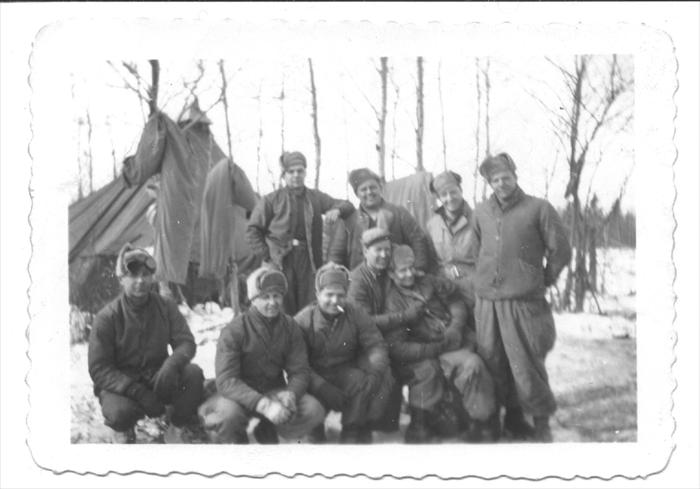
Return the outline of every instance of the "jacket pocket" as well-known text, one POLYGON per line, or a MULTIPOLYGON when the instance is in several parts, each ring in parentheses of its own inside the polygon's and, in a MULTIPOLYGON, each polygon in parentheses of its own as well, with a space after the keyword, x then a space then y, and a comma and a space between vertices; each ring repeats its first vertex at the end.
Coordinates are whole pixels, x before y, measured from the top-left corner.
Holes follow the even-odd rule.
POLYGON ((544 358, 553 347, 556 339, 556 331, 553 317, 550 306, 544 298, 539 300, 523 301, 519 303, 520 312, 523 330, 530 346, 537 357, 544 358))

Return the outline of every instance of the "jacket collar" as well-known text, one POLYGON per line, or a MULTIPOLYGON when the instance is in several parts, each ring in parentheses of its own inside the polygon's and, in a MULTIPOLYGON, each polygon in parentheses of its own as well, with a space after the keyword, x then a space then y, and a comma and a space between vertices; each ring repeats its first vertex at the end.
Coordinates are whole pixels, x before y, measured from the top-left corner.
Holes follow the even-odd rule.
POLYGON ((457 219, 451 221, 446 209, 444 205, 435 210, 435 213, 439 215, 443 220, 448 227, 449 228, 453 228, 459 229, 465 225, 470 224, 473 212, 466 200, 463 199, 463 203, 461 211, 457 219))
POLYGON ((492 193, 489 199, 489 204, 493 211, 498 212, 505 213, 512 208, 522 201, 525 196, 524 191, 518 186, 517 186, 510 198, 506 202, 502 204, 498 199, 494 193, 492 193))

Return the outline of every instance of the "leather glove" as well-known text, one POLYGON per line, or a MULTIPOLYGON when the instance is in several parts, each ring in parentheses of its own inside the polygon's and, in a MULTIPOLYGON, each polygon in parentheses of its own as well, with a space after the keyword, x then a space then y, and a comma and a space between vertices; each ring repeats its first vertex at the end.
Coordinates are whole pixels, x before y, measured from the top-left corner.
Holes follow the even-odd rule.
POLYGON ((318 398, 329 410, 342 411, 343 408, 346 402, 346 397, 343 391, 335 386, 325 381, 316 391, 315 393, 318 398))
POLYGON ((147 416, 152 417, 157 417, 161 415, 165 412, 165 407, 163 403, 161 403, 155 393, 140 383, 136 382, 129 386, 126 392, 126 396, 137 402, 144 410, 147 416))
POLYGON ((256 411, 262 415, 275 425, 283 424, 291 418, 291 412, 282 405, 282 403, 277 400, 266 397, 262 397, 256 406, 256 411))
POLYGON ((297 407, 296 395, 294 392, 287 390, 279 391, 275 396, 280 403, 287 409, 292 413, 296 413, 297 407))
POLYGON ((153 379, 154 392, 161 398, 170 398, 177 389, 180 381, 180 369, 175 359, 171 355, 163 364, 156 374, 153 379))

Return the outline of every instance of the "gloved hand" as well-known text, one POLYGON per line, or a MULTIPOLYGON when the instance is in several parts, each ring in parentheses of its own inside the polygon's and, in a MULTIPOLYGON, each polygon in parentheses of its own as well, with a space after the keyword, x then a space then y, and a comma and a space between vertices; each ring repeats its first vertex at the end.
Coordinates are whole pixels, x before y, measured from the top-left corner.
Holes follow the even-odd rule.
POLYGON ((178 387, 180 379, 180 368, 176 359, 171 356, 165 360, 165 361, 153 378, 154 392, 161 398, 167 399, 167 398, 171 397, 178 387))
POLYGON ((402 318, 404 322, 411 322, 420 319, 425 314, 426 308, 425 303, 419 302, 421 303, 415 303, 410 306, 402 312, 402 318))
POLYGON ((277 425, 283 424, 291 418, 291 412, 283 406, 281 402, 276 399, 272 399, 268 397, 262 397, 256 406, 256 411, 274 424, 277 425))
POLYGON ((328 211, 324 216, 325 222, 331 225, 335 223, 339 217, 340 215, 340 210, 336 208, 328 211))
POLYGON ((296 395, 294 392, 287 390, 279 391, 275 396, 280 403, 293 414, 296 413, 297 407, 296 395))
POLYGON ((163 403, 161 403, 155 393, 140 383, 134 382, 129 387, 125 393, 127 397, 131 398, 139 404, 144 410, 147 416, 152 417, 157 417, 161 415, 165 412, 165 407, 163 403))
POLYGON ((341 412, 346 402, 346 397, 343 391, 335 386, 327 382, 322 383, 314 393, 318 397, 319 401, 330 410, 339 411, 341 412))

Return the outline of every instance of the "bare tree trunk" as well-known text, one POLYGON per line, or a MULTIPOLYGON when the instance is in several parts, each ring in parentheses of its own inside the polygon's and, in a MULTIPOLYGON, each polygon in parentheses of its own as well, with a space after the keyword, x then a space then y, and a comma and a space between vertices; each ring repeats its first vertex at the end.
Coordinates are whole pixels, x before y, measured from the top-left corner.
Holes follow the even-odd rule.
POLYGON ((378 153, 378 169, 380 177, 385 178, 385 157, 386 153, 385 132, 387 113, 387 86, 388 64, 388 57, 380 57, 380 68, 379 72, 381 81, 381 108, 379 120, 378 141, 377 147, 378 153))
POLYGON ((111 153, 113 161, 113 179, 116 179, 118 175, 117 165, 117 161, 115 151, 115 150, 112 146, 111 153))
POLYGON ((285 150, 285 76, 283 72, 281 91, 279 97, 280 103, 280 107, 281 123, 280 127, 281 147, 281 155, 285 150))
POLYGON ((589 256, 589 285, 592 292, 597 292, 598 288, 597 259, 597 244, 596 229, 594 226, 589 233, 589 242, 588 246, 589 256))
POLYGON ((257 161, 256 182, 257 190, 260 194, 259 187, 259 179, 260 169, 262 165, 262 156, 261 151, 263 136, 263 132, 262 103, 262 83, 260 83, 257 97, 259 118, 258 135, 257 145, 256 150, 257 161))
POLYGON ((481 71, 480 64, 480 60, 478 57, 475 59, 476 71, 477 109, 477 116, 475 134, 475 162, 473 176, 474 181, 473 184, 473 196, 474 206, 477 206, 477 187, 479 180, 480 150, 480 144, 481 140, 480 136, 481 120, 481 101, 482 97, 481 90, 481 79, 480 75, 481 71))
POLYGON ((423 147, 424 125, 424 113, 423 66, 423 57, 417 57, 417 96, 416 94, 417 106, 416 110, 417 112, 416 143, 416 154, 417 158, 416 165, 416 171, 424 171, 423 158, 423 147))
POLYGON ((440 61, 438 65, 438 87, 439 99, 441 114, 442 145, 443 161, 443 165, 445 172, 447 169, 446 143, 445 124, 444 109, 442 89, 441 73, 441 69, 442 61, 440 61))
POLYGON ((151 77, 152 83, 149 92, 149 115, 154 114, 158 109, 159 76, 160 72, 160 66, 158 60, 153 59, 149 61, 151 68, 151 77))
POLYGON ((319 135, 318 126, 317 92, 316 88, 313 68, 313 64, 311 58, 308 58, 308 63, 309 67, 312 101, 312 116, 314 136, 314 141, 316 153, 316 172, 314 184, 314 188, 318 189, 319 187, 321 163, 321 140, 319 135))
MULTIPOLYGON (((489 71, 490 67, 490 58, 486 58, 486 66, 483 73, 484 77, 485 87, 485 139, 486 149, 485 147, 486 156, 491 155, 490 136, 490 89, 491 87, 489 71)), ((484 182, 482 189, 482 199, 485 201, 488 187, 484 182)))
POLYGON ((224 61, 223 59, 220 59, 218 64, 221 78, 221 99, 223 103, 226 127, 227 141, 228 155, 231 161, 233 161, 232 152, 232 142, 230 126, 229 113, 229 109, 227 95, 227 81, 225 72, 224 61))
POLYGON ((392 180, 395 179, 395 163, 397 154, 396 150, 397 132, 396 119, 397 109, 399 98, 400 89, 398 85, 394 81, 392 76, 392 83, 394 87, 394 101, 392 113, 392 145, 391 162, 392 180))
POLYGON ((87 158, 88 172, 88 192, 90 195, 93 191, 93 164, 92 141, 92 123, 89 111, 90 110, 86 109, 86 115, 87 135, 88 141, 86 153, 87 158))

